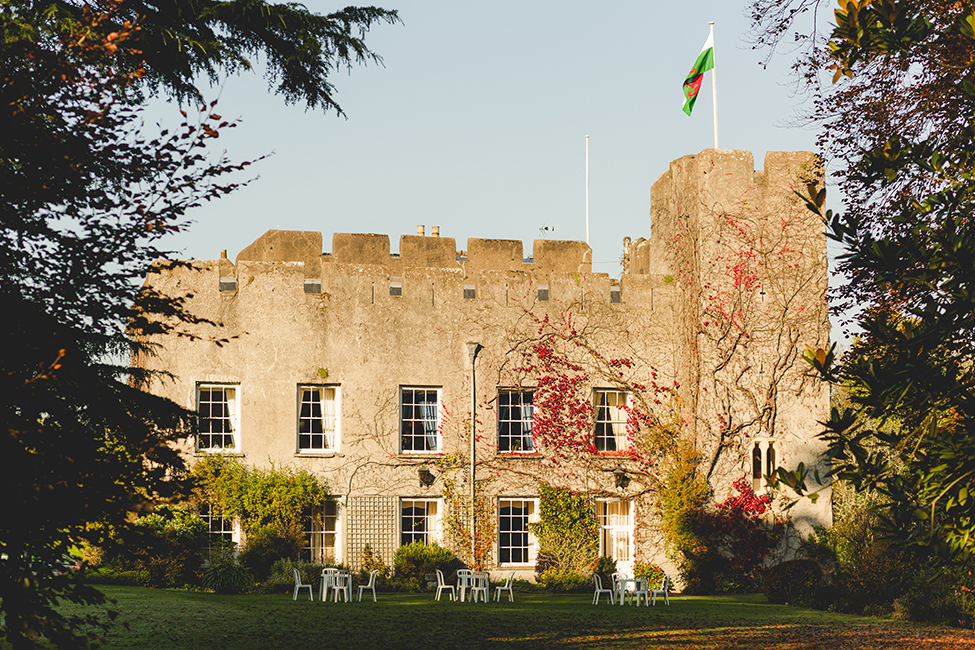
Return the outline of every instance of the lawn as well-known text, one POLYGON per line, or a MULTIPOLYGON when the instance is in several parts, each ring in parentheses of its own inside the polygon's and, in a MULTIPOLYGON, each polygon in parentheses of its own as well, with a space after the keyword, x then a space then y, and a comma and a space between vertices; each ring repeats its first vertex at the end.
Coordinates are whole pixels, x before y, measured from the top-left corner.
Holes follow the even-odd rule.
POLYGON ((293 601, 290 595, 219 596, 205 593, 125 587, 103 587, 121 618, 101 647, 177 650, 296 648, 358 649, 413 648, 427 650, 442 648, 604 648, 615 649, 762 648, 786 650, 856 648, 975 648, 975 632, 917 625, 767 604, 762 596, 732 597, 673 597, 669 607, 658 602, 656 607, 592 605, 590 595, 515 594, 516 602, 466 603, 433 600, 432 594, 378 594, 379 602, 345 603, 293 601))

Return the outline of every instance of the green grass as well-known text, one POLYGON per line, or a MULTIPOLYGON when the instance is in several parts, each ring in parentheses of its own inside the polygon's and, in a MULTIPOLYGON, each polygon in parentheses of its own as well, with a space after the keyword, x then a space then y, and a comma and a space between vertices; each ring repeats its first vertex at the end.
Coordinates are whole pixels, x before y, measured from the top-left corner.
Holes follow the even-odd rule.
POLYGON ((307 594, 293 602, 290 594, 230 596, 129 587, 102 587, 120 614, 119 621, 101 648, 153 648, 173 650, 296 648, 415 648, 425 650, 444 648, 608 648, 612 649, 769 648, 793 650, 797 648, 975 648, 975 635, 970 631, 928 627, 767 604, 762 596, 732 597, 673 597, 669 608, 660 602, 653 608, 601 604, 593 607, 590 595, 515 594, 515 602, 467 603, 433 600, 432 594, 378 594, 379 602, 327 603, 307 601, 307 594))

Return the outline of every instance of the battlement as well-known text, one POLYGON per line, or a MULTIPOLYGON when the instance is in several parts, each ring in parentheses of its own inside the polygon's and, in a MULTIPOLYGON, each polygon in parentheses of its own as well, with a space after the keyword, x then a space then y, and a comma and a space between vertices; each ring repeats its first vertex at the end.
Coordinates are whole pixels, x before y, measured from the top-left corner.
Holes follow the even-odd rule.
POLYGON ((498 271, 554 272, 559 273, 592 273, 592 251, 586 243, 578 241, 535 240, 531 258, 524 259, 522 241, 511 240, 469 238, 466 250, 457 250, 455 239, 447 237, 416 235, 400 236, 399 254, 391 254, 389 235, 382 234, 348 233, 333 233, 331 254, 322 253, 322 235, 318 232, 269 230, 239 253, 235 261, 282 262, 303 262, 310 273, 318 260, 323 264, 378 265, 389 267, 391 272, 399 272, 409 268, 463 269, 467 272, 498 271))

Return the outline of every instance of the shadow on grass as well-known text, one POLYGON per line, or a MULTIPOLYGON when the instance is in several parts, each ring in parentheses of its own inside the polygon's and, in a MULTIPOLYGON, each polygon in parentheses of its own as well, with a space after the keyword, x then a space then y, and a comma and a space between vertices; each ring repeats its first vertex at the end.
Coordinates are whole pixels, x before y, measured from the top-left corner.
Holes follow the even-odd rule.
POLYGON ((589 648, 626 649, 753 648, 785 649, 894 648, 975 649, 975 635, 968 631, 919 626, 766 604, 763 597, 674 597, 669 607, 659 603, 651 608, 603 604, 592 606, 588 595, 563 596, 515 594, 516 602, 466 603, 433 600, 432 594, 379 594, 379 602, 346 603, 295 601, 289 595, 221 596, 209 594, 124 587, 104 587, 105 594, 114 600, 121 622, 104 641, 103 648, 157 648, 173 650, 296 648, 360 649, 411 648, 430 650, 440 648, 589 648))

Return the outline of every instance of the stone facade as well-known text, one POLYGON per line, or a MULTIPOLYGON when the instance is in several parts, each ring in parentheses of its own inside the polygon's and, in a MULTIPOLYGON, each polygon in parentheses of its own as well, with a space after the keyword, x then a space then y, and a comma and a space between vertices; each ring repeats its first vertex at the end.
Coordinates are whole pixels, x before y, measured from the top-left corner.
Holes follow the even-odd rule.
MULTIPOLYGON (((330 254, 323 254, 322 235, 314 232, 268 231, 235 258, 154 266, 146 284, 165 294, 184 297, 189 310, 222 326, 179 325, 194 337, 167 336, 139 365, 171 372, 173 378, 153 380, 150 390, 200 412, 200 431, 185 449, 190 458, 213 453, 236 454, 255 465, 300 465, 325 478, 337 499, 313 530, 318 537, 309 550, 357 566, 367 543, 389 563, 399 543, 418 538, 451 544, 449 521, 464 527, 471 475, 470 412, 475 411, 474 469, 479 492, 496 517, 489 562, 492 569, 532 577, 535 550, 523 524, 536 518, 540 481, 592 494, 602 518, 604 550, 621 558, 667 563, 655 522, 656 468, 627 452, 620 424, 605 423, 599 449, 559 457, 558 450, 532 441, 526 409, 518 406, 539 379, 524 367, 524 353, 543 329, 558 330, 563 350, 586 369, 585 391, 603 404, 596 418, 611 419, 626 411, 611 405, 633 385, 674 387, 657 405, 659 421, 672 421, 674 433, 693 441, 717 498, 723 498, 733 480, 775 466, 820 465, 823 448, 814 437, 828 410, 828 391, 806 375, 800 351, 827 343, 825 238, 820 220, 806 210, 794 191, 821 187, 818 159, 808 153, 768 153, 764 171, 755 171, 748 151, 709 150, 677 160, 652 188, 652 237, 625 242, 621 280, 591 271, 591 249, 583 242, 536 240, 529 258, 518 241, 470 239, 461 251, 452 237, 401 236, 398 254, 391 254, 387 235, 334 233, 330 254), (626 359, 625 377, 605 360, 626 359), (469 343, 478 343, 473 370, 469 343)), ((800 530, 831 523, 828 487, 817 503, 801 502, 792 513, 800 530)))

